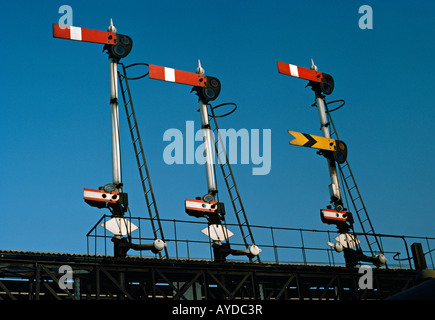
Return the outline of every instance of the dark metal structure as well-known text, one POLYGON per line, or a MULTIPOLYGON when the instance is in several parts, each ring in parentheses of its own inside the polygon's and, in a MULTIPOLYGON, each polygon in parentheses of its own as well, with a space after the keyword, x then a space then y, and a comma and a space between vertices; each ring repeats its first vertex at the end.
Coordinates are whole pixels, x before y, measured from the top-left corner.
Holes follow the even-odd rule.
POLYGON ((160 300, 164 299, 177 300, 320 300, 353 300, 384 299, 413 286, 418 271, 406 269, 373 269, 373 289, 360 289, 358 282, 361 276, 356 269, 352 268, 311 265, 237 262, 228 262, 220 263, 207 260, 177 259, 161 259, 138 257, 115 258, 108 256, 46 253, 22 251, 1 250, 0 255, 0 300, 160 300), (59 273, 59 267, 67 265, 72 269, 68 288, 61 289, 59 284, 69 274, 59 273))
MULTIPOLYGON (((136 256, 116 257, 112 254, 111 236, 96 232, 105 228, 93 228, 88 234, 88 254, 80 254, 0 250, 0 300, 216 300, 220 301, 259 300, 378 300, 388 298, 410 289, 420 282, 421 268, 435 269, 433 257, 435 238, 387 235, 377 234, 377 238, 384 243, 384 250, 393 246, 393 250, 384 251, 391 261, 388 266, 372 269, 372 288, 360 284, 363 279, 359 267, 351 268, 345 266, 342 255, 324 244, 335 232, 328 231, 277 227, 250 226, 265 241, 260 244, 263 249, 263 261, 255 262, 244 257, 239 260, 215 261, 210 250, 210 240, 192 240, 192 228, 201 229, 206 222, 177 221, 161 219, 166 231, 168 247, 172 258, 162 259, 159 255, 145 256, 139 251, 136 256), (283 237, 289 240, 288 244, 275 241, 283 237), (324 243, 321 247, 309 243, 314 238, 316 243, 324 243), (91 249, 92 245, 98 243, 98 247, 91 249), (266 233, 271 236, 268 243, 266 233), (106 247, 103 242, 108 242, 106 247)), ((139 225, 150 223, 143 218, 130 218, 139 225)), ((148 242, 149 238, 133 237, 136 243, 148 242)), ((97 225, 109 217, 103 216, 97 225)), ((236 247, 244 243, 231 243, 236 247)))

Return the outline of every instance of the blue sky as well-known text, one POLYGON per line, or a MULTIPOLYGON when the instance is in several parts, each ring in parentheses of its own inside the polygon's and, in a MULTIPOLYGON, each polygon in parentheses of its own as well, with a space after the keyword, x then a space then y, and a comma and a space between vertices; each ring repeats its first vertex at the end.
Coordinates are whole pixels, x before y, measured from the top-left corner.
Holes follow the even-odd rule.
MULTIPOLYGON (((83 188, 96 188, 111 181, 111 167, 108 62, 101 45, 52 38, 52 23, 58 23, 60 6, 67 3, 73 10, 73 25, 105 31, 112 17, 119 33, 130 35, 134 42, 133 50, 123 63, 144 62, 194 72, 199 58, 207 74, 218 77, 222 84, 221 94, 214 104, 236 102, 238 111, 218 122, 221 128, 272 130, 271 172, 263 176, 252 175, 253 163, 232 165, 250 223, 257 225, 334 230, 320 221, 319 210, 329 204, 329 179, 326 161, 313 150, 289 145, 291 130, 321 135, 317 110, 310 106, 315 100, 305 81, 278 74, 276 60, 309 68, 312 57, 320 71, 332 74, 336 87, 329 100, 344 99, 347 105, 332 114, 341 139, 347 143, 350 163, 376 232, 401 235, 435 236, 432 206, 434 195, 434 148, 431 139, 434 116, 431 71, 435 46, 433 20, 435 5, 432 1, 238 1, 106 1, 104 5, 96 1, 28 1, 3 3, 0 15, 0 26, 3 31, 1 88, 2 114, 0 118, 1 158, 0 174, 4 199, 1 209, 0 237, 3 249, 86 253, 86 234, 105 212, 88 206, 82 201, 83 188), (363 30, 358 27, 358 8, 365 4, 371 5, 373 12, 373 30, 363 30)), ((200 128, 197 99, 188 86, 167 83, 146 78, 132 83, 131 88, 160 215, 166 219, 196 220, 184 213, 184 199, 202 195, 207 191, 203 167, 196 164, 167 165, 161 156, 168 142, 163 141, 163 133, 171 127, 185 131, 186 121, 195 121, 196 130, 200 128)), ((147 216, 124 111, 121 107, 120 124, 124 189, 128 193, 133 216, 147 216)), ((218 176, 218 186, 224 202, 225 187, 222 177, 218 176)), ((231 211, 227 215, 230 222, 236 222, 231 211)))

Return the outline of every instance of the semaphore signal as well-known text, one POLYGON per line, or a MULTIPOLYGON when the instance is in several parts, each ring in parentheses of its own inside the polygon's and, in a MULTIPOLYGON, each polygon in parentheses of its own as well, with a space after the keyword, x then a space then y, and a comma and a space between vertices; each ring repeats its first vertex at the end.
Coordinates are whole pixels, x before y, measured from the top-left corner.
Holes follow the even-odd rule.
MULTIPOLYGON (((311 87, 315 94, 315 104, 318 111, 323 137, 313 135, 294 131, 288 131, 295 139, 291 140, 289 144, 317 149, 318 153, 324 156, 327 161, 331 184, 329 185, 330 199, 331 206, 320 210, 321 221, 327 224, 332 224, 337 226, 340 241, 336 244, 327 243, 339 252, 344 251, 346 262, 349 266, 354 266, 360 261, 366 261, 371 262, 378 266, 382 266, 386 263, 386 259, 381 250, 378 254, 371 256, 366 256, 359 245, 360 241, 349 233, 353 229, 354 219, 352 213, 345 209, 337 168, 342 172, 342 163, 350 169, 347 160, 348 151, 346 143, 337 139, 332 139, 329 128, 332 122, 329 112, 324 101, 325 95, 331 95, 334 89, 334 80, 332 76, 326 73, 319 72, 312 59, 310 69, 300 67, 295 65, 277 61, 278 73, 310 81, 307 86, 311 87), (343 245, 343 239, 350 239, 354 239, 352 245, 348 244, 343 245), (329 116, 331 123, 327 121, 329 116)), ((358 214, 362 209, 356 209, 356 213, 364 231, 364 221, 370 222, 364 206, 364 211, 366 214, 366 219, 362 220, 358 214)), ((348 188, 348 192, 354 205, 357 199, 352 196, 348 188)), ((347 187, 347 179, 354 176, 351 174, 344 179, 347 187)), ((368 240, 368 245, 372 254, 371 244, 368 240)), ((379 244, 376 239, 377 246, 381 249, 379 244)), ((370 228, 374 234, 373 227, 370 228)), ((357 188, 354 181, 355 186, 352 188, 357 188)))
POLYGON ((128 211, 128 194, 123 191, 123 187, 121 167, 120 139, 119 134, 118 75, 117 67, 120 59, 124 58, 132 51, 133 41, 129 36, 118 34, 111 18, 110 25, 106 31, 102 31, 72 26, 68 26, 53 24, 53 37, 58 38, 79 41, 95 43, 104 45, 103 50, 109 54, 110 96, 111 132, 112 158, 112 182, 105 185, 97 189, 84 188, 84 199, 86 203, 94 207, 100 208, 106 208, 110 210, 113 218, 102 226, 113 233, 114 251, 114 256, 125 256, 129 249, 142 250, 150 250, 157 253, 166 248, 166 244, 160 239, 156 238, 152 244, 133 244, 130 237, 126 238, 123 236, 128 235, 137 227, 124 217, 124 213, 128 211))

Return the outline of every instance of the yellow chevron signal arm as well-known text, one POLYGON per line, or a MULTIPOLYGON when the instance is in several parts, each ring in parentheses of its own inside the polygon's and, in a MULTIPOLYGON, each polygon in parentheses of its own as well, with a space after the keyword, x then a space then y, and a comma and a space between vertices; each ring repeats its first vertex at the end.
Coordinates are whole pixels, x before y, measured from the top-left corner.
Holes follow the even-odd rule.
POLYGON ((295 138, 289 142, 290 144, 305 147, 313 148, 326 151, 332 152, 332 156, 335 161, 340 164, 344 163, 347 158, 347 148, 346 144, 342 141, 309 134, 302 133, 288 130, 289 133, 295 138))
POLYGON ((290 144, 300 146, 313 148, 322 150, 331 151, 336 151, 336 140, 319 136, 292 131, 288 131, 295 139, 290 141, 290 144))

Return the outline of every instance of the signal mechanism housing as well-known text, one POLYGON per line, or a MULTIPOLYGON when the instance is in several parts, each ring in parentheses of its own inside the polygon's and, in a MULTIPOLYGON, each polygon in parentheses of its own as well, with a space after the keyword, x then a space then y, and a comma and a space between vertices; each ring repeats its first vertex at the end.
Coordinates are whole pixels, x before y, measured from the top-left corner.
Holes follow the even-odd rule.
POLYGON ((101 208, 105 208, 109 206, 118 205, 127 206, 128 202, 128 198, 127 193, 100 190, 90 189, 85 188, 83 196, 86 203, 91 206, 101 208))

